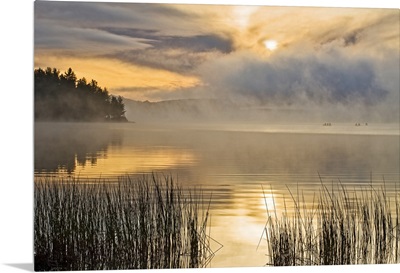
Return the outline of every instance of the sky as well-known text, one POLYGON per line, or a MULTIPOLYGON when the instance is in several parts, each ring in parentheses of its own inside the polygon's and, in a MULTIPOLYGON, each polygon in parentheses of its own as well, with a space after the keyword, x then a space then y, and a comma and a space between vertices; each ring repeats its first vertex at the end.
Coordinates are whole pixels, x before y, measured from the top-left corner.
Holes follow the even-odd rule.
POLYGON ((334 113, 357 110, 361 113, 374 112, 382 120, 397 121, 399 117, 399 9, 394 8, 282 7, 277 6, 181 4, 35 1, 34 10, 34 68, 57 67, 62 73, 71 67, 79 78, 95 79, 101 87, 107 87, 110 93, 134 100, 156 101, 193 98, 220 99, 271 108, 316 109, 334 113))

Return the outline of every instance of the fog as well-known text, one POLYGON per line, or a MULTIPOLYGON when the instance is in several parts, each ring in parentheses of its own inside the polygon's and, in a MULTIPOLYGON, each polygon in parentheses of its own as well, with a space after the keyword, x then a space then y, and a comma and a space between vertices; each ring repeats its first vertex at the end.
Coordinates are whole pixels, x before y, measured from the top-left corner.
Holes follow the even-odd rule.
POLYGON ((150 120, 157 116, 162 120, 170 119, 177 121, 184 119, 195 121, 219 120, 231 122, 249 120, 256 122, 273 121, 284 122, 299 121, 322 122, 326 121, 349 122, 363 121, 368 122, 399 122, 399 55, 394 51, 388 50, 379 56, 372 55, 352 54, 346 49, 325 48, 317 50, 310 50, 306 47, 288 50, 284 53, 274 55, 268 58, 262 58, 250 52, 245 52, 226 55, 203 63, 197 71, 206 84, 193 88, 188 88, 172 93, 157 92, 153 95, 167 101, 162 103, 147 103, 140 105, 127 102, 127 117, 131 120, 147 120, 144 116, 146 112, 150 120), (303 51, 301 55, 295 56, 291 51, 303 51))
POLYGON ((204 178, 203 184, 209 180, 208 175, 217 173, 226 175, 239 174, 271 174, 278 173, 286 175, 304 173, 316 176, 318 171, 324 174, 353 174, 368 177, 369 172, 392 174, 398 172, 399 156, 398 152, 399 146, 398 135, 374 135, 366 131, 362 134, 351 134, 351 129, 339 134, 335 131, 323 134, 319 133, 288 131, 249 130, 249 127, 207 126, 200 127, 138 124, 126 123, 63 123, 37 122, 35 126, 35 171, 44 173, 65 170, 73 174, 78 164, 82 171, 89 170, 98 178, 112 174, 119 176, 140 170, 164 172, 184 177, 188 175, 192 178, 186 183, 193 183, 204 178), (147 166, 142 169, 137 166, 147 166), (118 172, 121 167, 124 171, 118 172))

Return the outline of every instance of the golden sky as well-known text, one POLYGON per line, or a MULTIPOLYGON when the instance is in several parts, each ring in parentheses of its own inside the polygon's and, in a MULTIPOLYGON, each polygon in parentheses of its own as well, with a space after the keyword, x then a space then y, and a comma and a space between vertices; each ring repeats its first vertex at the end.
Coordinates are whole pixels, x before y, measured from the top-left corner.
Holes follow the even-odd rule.
POLYGON ((101 87, 107 87, 110 93, 131 99, 157 101, 169 99, 192 98, 227 98, 253 100, 292 104, 297 101, 319 103, 346 103, 353 101, 366 105, 371 105, 378 101, 398 99, 399 51, 399 9, 253 6, 214 5, 113 3, 69 2, 47 2, 35 2, 35 46, 34 67, 56 67, 62 72, 71 67, 79 77, 97 80, 101 87))

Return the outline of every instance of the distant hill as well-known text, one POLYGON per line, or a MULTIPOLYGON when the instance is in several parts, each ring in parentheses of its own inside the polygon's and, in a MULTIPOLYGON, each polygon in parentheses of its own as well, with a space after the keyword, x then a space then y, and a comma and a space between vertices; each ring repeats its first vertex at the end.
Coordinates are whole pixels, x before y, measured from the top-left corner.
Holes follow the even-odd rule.
POLYGON ((126 113, 125 114, 128 120, 139 122, 146 122, 169 121, 173 122, 196 121, 208 121, 223 118, 227 118, 227 113, 229 113, 232 107, 232 103, 225 102, 220 100, 204 99, 193 99, 171 100, 156 102, 130 100, 125 98, 124 101, 126 113))
POLYGON ((136 122, 190 122, 244 122, 262 122, 274 120, 279 120, 281 116, 298 116, 299 111, 295 110, 285 109, 275 110, 257 105, 253 105, 242 103, 236 103, 228 100, 208 99, 192 99, 170 100, 157 102, 141 101, 137 101, 124 98, 125 110, 125 114, 128 120, 136 122))
POLYGON ((220 99, 189 99, 169 100, 157 102, 141 101, 137 101, 124 98, 125 110, 125 116, 130 121, 141 123, 202 123, 264 123, 319 122, 322 124, 327 121, 332 122, 353 122, 358 120, 379 121, 379 119, 373 119, 373 113, 350 113, 339 107, 330 110, 305 104, 301 109, 297 106, 283 105, 279 106, 275 105, 271 106, 255 102, 238 102, 220 99))
POLYGON ((323 117, 317 115, 310 109, 300 109, 292 107, 285 107, 271 108, 264 105, 251 104, 242 102, 234 102, 229 100, 215 99, 191 99, 169 100, 157 102, 141 101, 137 101, 124 98, 125 110, 125 115, 127 119, 134 122, 143 123, 150 122, 155 123, 159 122, 168 123, 183 123, 187 122, 194 123, 233 123, 237 122, 246 123, 283 122, 314 121, 324 121, 323 117))

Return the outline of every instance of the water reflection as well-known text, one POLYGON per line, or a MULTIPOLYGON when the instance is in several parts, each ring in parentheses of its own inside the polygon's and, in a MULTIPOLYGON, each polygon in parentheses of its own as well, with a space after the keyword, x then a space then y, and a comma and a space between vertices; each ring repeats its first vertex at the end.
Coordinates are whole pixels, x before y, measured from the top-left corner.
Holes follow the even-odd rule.
POLYGON ((132 175, 156 172, 163 172, 172 174, 180 173, 183 177, 186 170, 197 162, 197 158, 189 147, 180 147, 176 142, 170 144, 168 139, 172 137, 167 134, 158 132, 144 132, 130 124, 92 123, 35 123, 35 130, 34 152, 35 176, 37 177, 57 174, 61 176, 65 174, 93 179, 106 178, 116 180, 119 176, 128 174, 132 175))
MULTIPOLYGON (((352 193, 357 192, 360 186, 368 188, 371 182, 378 187, 384 185, 391 194, 399 183, 400 145, 398 134, 390 135, 391 127, 384 127, 386 134, 378 135, 373 133, 374 125, 367 126, 371 133, 355 134, 333 133, 326 134, 316 133, 274 133, 273 127, 266 130, 226 130, 222 128, 147 126, 135 124, 35 124, 35 175, 40 176, 53 172, 63 170, 70 174, 83 177, 115 179, 119 176, 128 174, 132 176, 155 172, 173 176, 182 187, 199 188, 204 192, 205 203, 212 197, 210 210, 211 214, 212 236, 225 246, 212 261, 213 267, 250 266, 261 266, 266 263, 264 246, 257 247, 269 212, 276 208, 279 214, 285 209, 293 210, 294 205, 291 194, 297 198, 304 198, 306 206, 311 207, 322 186, 337 187, 339 181, 352 193)), ((333 130, 334 126, 323 130, 333 130)))
POLYGON ((72 123, 35 123, 34 134, 34 165, 35 173, 44 173, 65 172, 69 174, 73 173, 77 167, 95 166, 100 158, 106 158, 108 150, 110 146, 121 146, 123 138, 122 130, 112 130, 108 127, 101 124, 96 124, 84 123, 79 125, 72 123))
POLYGON ((150 147, 146 148, 142 147, 137 147, 127 146, 123 149, 112 147, 108 150, 108 156, 99 159, 96 166, 87 167, 79 166, 76 169, 76 173, 82 177, 95 179, 101 177, 113 180, 122 175, 129 175, 131 176, 154 172, 159 173, 171 174, 179 172, 178 168, 187 168, 193 164, 196 160, 195 155, 188 150, 171 147, 150 147))

